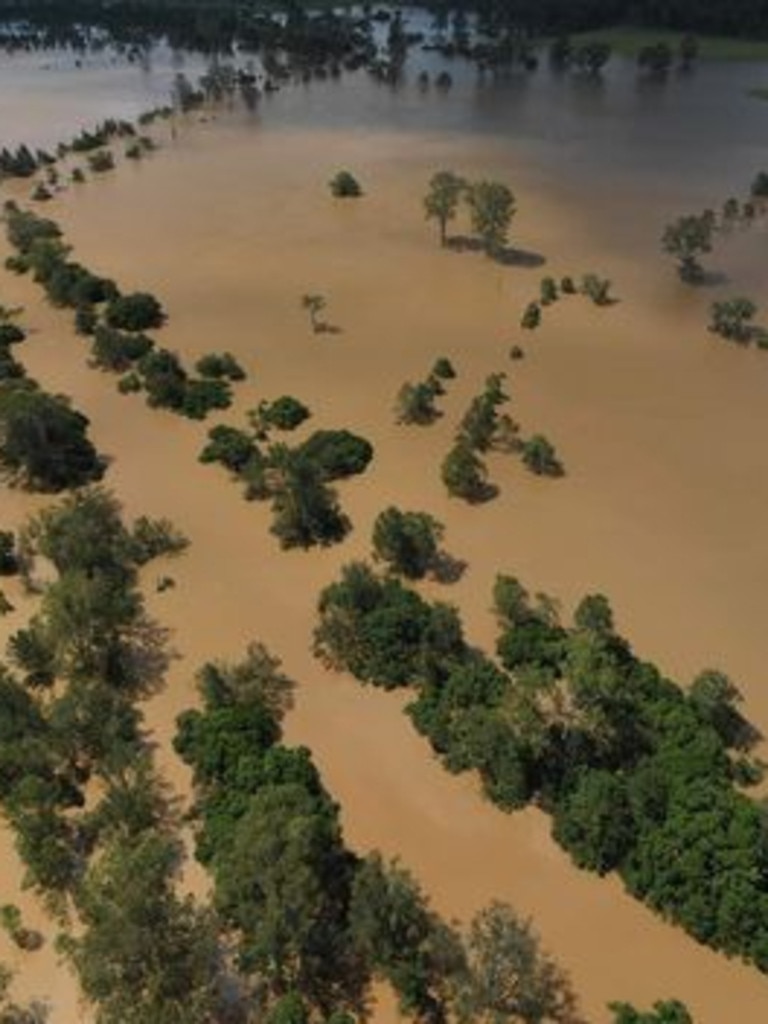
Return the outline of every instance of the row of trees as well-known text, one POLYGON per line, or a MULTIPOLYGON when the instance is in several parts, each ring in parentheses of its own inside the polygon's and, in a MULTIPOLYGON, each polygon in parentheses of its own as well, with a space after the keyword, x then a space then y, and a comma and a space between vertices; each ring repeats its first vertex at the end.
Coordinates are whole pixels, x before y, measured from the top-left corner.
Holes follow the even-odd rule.
POLYGON ((198 377, 190 375, 176 354, 155 344, 144 332, 162 327, 167 316, 157 298, 146 292, 122 294, 113 280, 95 274, 70 258, 70 251, 56 222, 20 208, 10 200, 4 208, 7 237, 17 253, 6 262, 9 268, 19 273, 31 273, 54 305, 74 310, 76 331, 92 339, 91 364, 101 369, 124 374, 117 387, 124 393, 143 391, 150 406, 165 408, 194 419, 203 419, 211 410, 228 408, 232 400, 230 381, 241 381, 246 374, 229 353, 205 355, 197 364, 198 377))
POLYGON ((741 790, 761 778, 761 767, 749 754, 757 734, 739 713, 737 687, 720 671, 702 671, 688 691, 665 679, 653 665, 640 661, 614 629, 610 605, 602 595, 589 595, 579 604, 570 628, 561 623, 556 602, 542 594, 532 598, 514 577, 498 576, 493 595, 500 631, 497 652, 504 670, 465 641, 457 611, 444 603, 431 604, 393 578, 380 578, 365 564, 353 563, 319 597, 315 652, 332 667, 349 670, 358 680, 387 688, 410 687, 414 695, 407 711, 451 771, 478 770, 488 797, 507 811, 534 801, 552 815, 553 835, 579 866, 604 874, 617 869, 632 893, 705 944, 751 961, 761 970, 768 970, 768 859, 763 810, 741 790))
POLYGON ((66 398, 45 392, 38 384, 27 376, 23 365, 14 357, 13 348, 25 339, 26 333, 10 315, 18 311, 0 310, 0 473, 10 484, 36 491, 53 492, 95 481, 102 477, 107 464, 88 437, 89 422, 86 416, 74 409, 66 398))
POLYGON ((663 251, 675 259, 680 280, 690 284, 700 284, 707 278, 701 260, 713 251, 718 236, 726 236, 735 229, 749 227, 757 217, 765 213, 768 199, 768 174, 760 171, 753 181, 748 199, 742 201, 733 197, 726 200, 719 212, 709 208, 700 214, 682 215, 664 229, 661 241, 663 251))
POLYGON ((281 743, 281 721, 291 702, 293 685, 262 645, 251 645, 244 660, 236 665, 207 664, 198 676, 203 708, 181 715, 174 747, 194 771, 197 822, 197 855, 214 879, 214 904, 223 927, 231 934, 240 986, 270 1022, 349 1021, 363 1010, 372 978, 386 979, 398 995, 401 1012, 422 1021, 439 1022, 452 1010, 463 1020, 576 1022, 574 998, 563 972, 541 951, 533 931, 507 906, 495 903, 477 915, 464 937, 435 914, 412 876, 397 862, 386 862, 375 852, 362 860, 345 845, 336 804, 330 799, 306 748, 290 748, 281 743))

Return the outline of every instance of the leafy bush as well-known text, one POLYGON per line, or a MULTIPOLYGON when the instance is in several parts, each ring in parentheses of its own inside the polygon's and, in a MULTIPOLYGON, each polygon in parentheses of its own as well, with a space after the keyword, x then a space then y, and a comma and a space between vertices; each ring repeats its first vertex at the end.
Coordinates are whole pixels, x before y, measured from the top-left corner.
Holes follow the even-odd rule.
POLYGON ((349 197, 358 197, 362 195, 362 189, 356 178, 349 171, 343 170, 338 172, 330 182, 330 188, 333 196, 342 198, 349 197))

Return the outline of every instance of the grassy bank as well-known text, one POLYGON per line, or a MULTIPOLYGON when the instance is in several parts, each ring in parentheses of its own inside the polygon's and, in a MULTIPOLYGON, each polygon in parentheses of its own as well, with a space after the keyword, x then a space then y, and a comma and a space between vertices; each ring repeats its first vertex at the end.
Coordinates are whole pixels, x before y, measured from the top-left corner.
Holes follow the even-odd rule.
MULTIPOLYGON (((635 58, 643 47, 654 43, 665 42, 676 49, 685 33, 666 29, 638 28, 627 26, 616 26, 575 35, 574 39, 580 42, 588 40, 600 40, 608 43, 617 54, 635 58)), ((768 60, 768 40, 744 39, 722 36, 697 36, 700 47, 700 53, 703 58, 739 61, 753 61, 768 60)))

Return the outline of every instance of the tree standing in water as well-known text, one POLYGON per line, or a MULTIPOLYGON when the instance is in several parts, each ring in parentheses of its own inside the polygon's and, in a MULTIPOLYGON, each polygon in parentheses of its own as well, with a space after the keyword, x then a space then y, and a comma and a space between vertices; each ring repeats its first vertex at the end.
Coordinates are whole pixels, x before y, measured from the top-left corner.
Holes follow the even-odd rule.
POLYGON ((482 181, 471 185, 468 194, 468 200, 473 230, 479 235, 486 253, 493 258, 499 258, 507 244, 509 226, 515 211, 515 197, 507 186, 498 182, 482 181))
POLYGON ((442 247, 447 244, 447 224, 455 218, 458 205, 467 188, 465 180, 451 171, 439 171, 431 178, 428 192, 424 199, 425 216, 429 220, 437 220, 440 231, 440 239, 442 247))

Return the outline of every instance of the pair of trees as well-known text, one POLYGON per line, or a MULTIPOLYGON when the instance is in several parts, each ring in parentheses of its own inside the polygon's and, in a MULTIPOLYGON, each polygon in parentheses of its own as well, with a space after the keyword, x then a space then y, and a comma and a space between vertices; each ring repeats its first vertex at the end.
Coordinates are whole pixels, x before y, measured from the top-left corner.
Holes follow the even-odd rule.
POLYGON ((441 245, 448 245, 447 227, 455 218, 462 200, 467 203, 472 227, 487 254, 495 259, 502 256, 508 243, 509 226, 516 211, 515 197, 507 186, 501 183, 489 181, 470 183, 451 171, 436 172, 430 181, 429 190, 424 200, 425 217, 438 221, 441 245))

